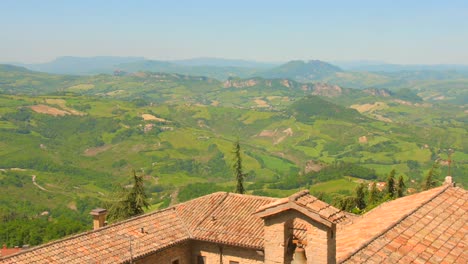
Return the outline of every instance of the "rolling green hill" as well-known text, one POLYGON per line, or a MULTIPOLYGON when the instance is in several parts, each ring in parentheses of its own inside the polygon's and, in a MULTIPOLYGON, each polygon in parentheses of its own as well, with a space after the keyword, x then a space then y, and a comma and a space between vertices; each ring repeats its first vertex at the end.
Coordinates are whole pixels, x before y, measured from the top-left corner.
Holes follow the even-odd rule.
MULTIPOLYGON (((467 123, 465 108, 449 104, 433 104, 427 101, 407 101, 386 90, 356 90, 324 84, 305 84, 286 79, 231 78, 223 82, 211 78, 169 73, 140 72, 124 76, 99 75, 83 77, 45 74, 7 66, 0 69, 0 187, 3 194, 0 198, 0 243, 12 245, 37 244, 85 229, 89 220, 86 213, 94 206, 106 206, 116 185, 126 185, 132 169, 143 175, 153 209, 209 192, 220 190, 233 191, 235 186, 232 172, 233 142, 240 138, 245 169, 248 175, 246 186, 249 194, 284 196, 307 187, 314 192, 325 192, 329 202, 336 195, 348 194, 361 181, 384 179, 392 168, 404 176, 409 187, 417 188, 423 176, 436 160, 446 159, 445 149, 455 149, 452 171, 456 181, 466 186, 468 166, 467 123), (19 226, 24 226, 20 232, 12 232, 19 226), (78 218, 77 225, 69 223, 78 218)), ((442 179, 447 169, 442 160, 438 180, 442 179)))

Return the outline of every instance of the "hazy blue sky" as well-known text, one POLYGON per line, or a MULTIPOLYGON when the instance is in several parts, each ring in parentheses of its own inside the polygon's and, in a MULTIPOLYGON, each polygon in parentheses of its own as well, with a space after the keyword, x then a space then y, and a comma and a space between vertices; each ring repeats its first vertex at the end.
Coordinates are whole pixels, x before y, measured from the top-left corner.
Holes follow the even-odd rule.
POLYGON ((0 0, 0 61, 38 62, 50 60, 58 56, 94 56, 98 55, 141 56, 152 59, 174 59, 198 57, 217 57, 269 61, 286 61, 292 59, 319 59, 328 61, 361 60, 376 60, 394 63, 468 64, 468 0, 459 1, 441 0, 437 1, 423 0, 387 1, 383 0, 361 1, 356 0, 330 1, 326 0, 312 1, 275 0, 263 1, 245 0, 227 1, 218 0, 208 1, 201 0, 193 1, 176 0, 156 1, 44 0, 0 0))

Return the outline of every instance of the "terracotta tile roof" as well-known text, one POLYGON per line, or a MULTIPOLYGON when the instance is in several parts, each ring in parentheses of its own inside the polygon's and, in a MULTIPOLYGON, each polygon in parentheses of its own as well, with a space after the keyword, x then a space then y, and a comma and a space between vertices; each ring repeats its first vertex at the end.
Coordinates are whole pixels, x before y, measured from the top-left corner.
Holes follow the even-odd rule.
POLYGON ((210 215, 202 220, 199 224, 193 231, 193 238, 200 240, 216 242, 233 245, 260 249, 263 248, 264 230, 263 220, 254 214, 258 208, 274 201, 274 198, 256 196, 233 194, 231 193, 226 195, 222 203, 211 211, 210 215))
POLYGON ((343 227, 337 234, 337 258, 338 262, 354 263, 468 263, 468 253, 466 246, 468 235, 468 191, 446 185, 441 187, 402 198, 389 202, 373 210, 351 224, 343 227))
POLYGON ((166 248, 190 239, 209 241, 254 248, 263 248, 263 220, 253 214, 257 209, 276 200, 274 198, 218 192, 183 203, 167 209, 143 215, 93 231, 91 231, 36 247, 16 255, 0 259, 0 263, 120 263, 130 260, 130 240, 132 244, 133 258, 137 258, 166 248))
POLYGON ((184 222, 189 230, 194 230, 200 223, 200 222, 211 214, 213 210, 217 208, 219 204, 223 202, 229 194, 224 192, 219 192, 201 197, 179 204, 175 206, 176 210, 180 217, 184 222))
MULTIPOLYGON (((130 260, 130 243, 132 247, 133 257, 138 258, 191 239, 221 243, 249 248, 262 249, 264 236, 263 222, 261 218, 280 212, 292 209, 298 210, 326 224, 337 224, 337 261, 359 262, 364 261, 375 262, 422 261, 435 262, 440 259, 448 262, 466 260, 465 246, 467 233, 467 192, 458 188, 444 186, 389 202, 360 217, 355 217, 318 200, 304 191, 282 199, 218 192, 183 203, 170 208, 134 218, 99 229, 39 246, 5 258, 0 259, 0 263, 120 263, 130 260)), ((294 220, 295 234, 301 236, 304 222, 294 220)))
POLYGON ((3 248, 0 248, 0 258, 3 257, 10 255, 15 254, 21 251, 23 249, 21 248, 7 248, 6 245, 3 245, 3 248))
POLYGON ((168 247, 188 239, 189 237, 186 231, 185 226, 178 216, 174 207, 164 210, 134 218, 93 231, 88 232, 46 244, 27 250, 15 255, 0 259, 0 263, 116 263, 123 262, 130 259, 130 242, 132 245, 133 257, 136 258, 168 247))

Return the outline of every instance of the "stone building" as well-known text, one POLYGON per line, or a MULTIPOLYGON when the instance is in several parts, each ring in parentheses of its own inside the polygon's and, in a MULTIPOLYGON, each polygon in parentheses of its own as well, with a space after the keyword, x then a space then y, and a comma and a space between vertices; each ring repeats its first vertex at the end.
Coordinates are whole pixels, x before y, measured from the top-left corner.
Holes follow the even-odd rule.
POLYGON ((0 263, 134 263, 202 264, 221 263, 227 264, 292 263, 468 263, 468 254, 465 249, 468 232, 468 192, 448 182, 443 186, 385 203, 361 216, 346 213, 312 196, 305 190, 282 199, 220 192, 205 196, 161 210, 103 227, 106 211, 102 209, 93 210, 95 230, 80 234, 23 251, 19 253, 0 259, 0 263))

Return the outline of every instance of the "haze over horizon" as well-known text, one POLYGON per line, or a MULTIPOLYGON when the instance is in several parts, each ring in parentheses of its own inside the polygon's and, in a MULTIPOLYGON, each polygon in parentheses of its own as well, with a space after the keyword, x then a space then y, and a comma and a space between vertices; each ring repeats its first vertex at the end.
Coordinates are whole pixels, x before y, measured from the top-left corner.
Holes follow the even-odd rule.
POLYGON ((389 2, 363 1, 330 1, 326 3, 318 1, 256 2, 243 0, 229 3, 214 1, 180 1, 174 2, 135 1, 131 2, 95 1, 86 0, 77 2, 43 1, 0 1, 0 22, 4 25, 0 50, 0 62, 13 62, 32 63, 47 62, 62 56, 90 57, 95 56, 138 56, 158 60, 173 60, 203 57, 250 60, 262 62, 283 62, 296 59, 305 60, 317 59, 330 62, 339 61, 383 61, 396 64, 468 64, 468 33, 468 1, 393 1, 389 2))

